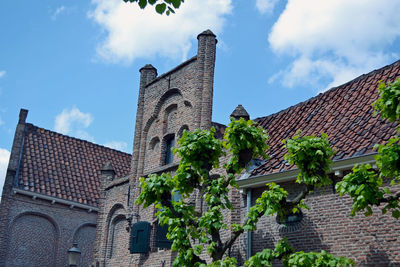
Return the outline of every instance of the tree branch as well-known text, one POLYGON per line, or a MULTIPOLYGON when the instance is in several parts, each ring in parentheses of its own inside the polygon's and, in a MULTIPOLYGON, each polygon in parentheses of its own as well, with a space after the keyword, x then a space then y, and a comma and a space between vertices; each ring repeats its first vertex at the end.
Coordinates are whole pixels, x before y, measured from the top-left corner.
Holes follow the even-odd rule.
MULTIPOLYGON (((170 210, 175 217, 176 218, 182 218, 182 214, 180 212, 176 211, 173 205, 172 204, 171 197, 169 197, 169 199, 163 198, 162 197, 161 204, 164 206, 170 209, 170 210)), ((190 225, 193 225, 194 227, 198 227, 198 224, 196 220, 190 219, 189 221, 190 225)), ((170 193, 168 194, 171 196, 170 193)))
POLYGON ((310 185, 306 185, 306 186, 294 199, 290 200, 289 201, 285 199, 285 207, 292 208, 293 208, 301 202, 310 192, 314 190, 314 186, 310 185))
POLYGON ((378 200, 378 205, 380 205, 382 203, 389 203, 393 201, 399 200, 400 198, 400 190, 397 194, 388 196, 378 200))

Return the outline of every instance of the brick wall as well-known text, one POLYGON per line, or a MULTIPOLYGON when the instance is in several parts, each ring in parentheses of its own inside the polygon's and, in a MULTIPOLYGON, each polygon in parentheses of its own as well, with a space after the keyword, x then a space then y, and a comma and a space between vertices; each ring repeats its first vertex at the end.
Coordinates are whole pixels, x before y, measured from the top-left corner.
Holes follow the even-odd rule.
POLYGON ((137 113, 135 129, 133 153, 129 183, 122 182, 118 184, 118 178, 113 181, 105 179, 102 183, 103 189, 100 204, 96 242, 95 257, 97 266, 119 266, 123 265, 138 266, 170 266, 175 256, 168 250, 159 250, 152 245, 149 254, 129 254, 127 246, 129 239, 129 232, 121 225, 129 225, 129 219, 134 223, 141 221, 151 222, 152 228, 151 244, 154 244, 154 236, 157 223, 154 207, 150 207, 144 210, 140 207, 134 206, 133 202, 139 194, 139 187, 138 178, 153 172, 172 171, 176 168, 177 158, 174 158, 171 164, 165 165, 165 159, 167 142, 173 138, 177 141, 184 129, 192 130, 200 128, 209 129, 211 125, 213 86, 216 42, 215 35, 210 31, 205 31, 198 36, 198 50, 197 55, 168 72, 157 77, 157 71, 152 65, 147 65, 140 69, 140 80, 137 113), (119 252, 119 256, 114 259, 107 254, 110 244, 110 239, 113 235, 119 238, 112 243, 119 252), (116 204, 120 213, 120 223, 113 228, 111 221, 115 213, 116 204), (128 205, 128 193, 130 201, 128 205))
POLYGON ((82 252, 81 266, 89 266, 93 260, 93 243, 95 236, 95 231, 97 212, 89 212, 85 209, 75 208, 55 202, 53 205, 51 201, 30 196, 14 192, 17 186, 16 180, 25 136, 27 110, 21 109, 12 148, 0 205, 0 266, 67 266, 67 250, 72 247, 73 241, 77 241, 78 247, 82 252))
POLYGON ((32 266, 67 266, 67 250, 71 248, 74 241, 78 242, 78 248, 82 251, 81 266, 90 266, 93 260, 92 253, 97 213, 77 208, 71 208, 65 205, 59 204, 52 204, 48 201, 38 199, 18 194, 8 196, 9 209, 8 220, 5 232, 7 235, 5 239, 7 246, 4 254, 0 255, 3 263, 1 266, 27 266, 28 263, 32 266))
POLYGON ((128 221, 129 211, 128 207, 132 204, 128 202, 129 182, 128 177, 124 177, 112 179, 106 179, 104 173, 102 183, 104 187, 101 192, 101 195, 99 201, 99 213, 96 231, 96 238, 94 252, 94 258, 95 266, 123 266, 129 262, 129 253, 128 249, 129 239, 129 225, 128 221))
MULTIPOLYGON (((330 186, 320 190, 317 190, 306 198, 306 203, 310 209, 303 211, 303 219, 299 222, 286 226, 277 223, 275 216, 265 216, 260 219, 257 230, 252 233, 252 254, 267 248, 273 248, 278 241, 285 237, 297 251, 302 250, 306 252, 324 250, 335 255, 348 257, 356 261, 356 266, 400 266, 400 240, 399 235, 400 223, 389 214, 383 215, 379 208, 374 208, 374 214, 367 218, 361 213, 354 217, 350 217, 352 201, 347 197, 340 197, 330 186)), ((292 182, 280 184, 293 195, 299 190, 299 185, 292 182)), ((252 191, 253 206, 256 200, 266 188, 257 188, 252 191)), ((244 206, 242 210, 242 218, 246 212, 244 206)), ((240 257, 245 259, 246 254, 242 252, 240 257)), ((243 237, 243 244, 247 244, 243 237)))

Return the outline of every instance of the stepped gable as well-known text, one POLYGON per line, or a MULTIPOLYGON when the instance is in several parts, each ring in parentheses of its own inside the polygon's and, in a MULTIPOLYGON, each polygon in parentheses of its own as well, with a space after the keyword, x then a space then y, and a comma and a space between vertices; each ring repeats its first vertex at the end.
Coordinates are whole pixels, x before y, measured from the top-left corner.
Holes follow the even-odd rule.
POLYGON ((283 157, 287 150, 282 148, 281 140, 293 137, 297 130, 301 130, 303 135, 318 135, 322 132, 328 134, 330 143, 337 152, 333 159, 335 161, 342 160, 374 153, 373 146, 386 141, 395 134, 395 124, 382 120, 380 116, 373 116, 373 109, 371 105, 378 97, 377 87, 380 81, 391 82, 400 76, 400 60, 390 65, 363 75, 351 81, 320 94, 315 97, 279 112, 266 117, 259 118, 255 120, 266 130, 271 138, 267 141, 271 148, 266 152, 271 158, 252 172, 252 176, 265 175, 295 169, 297 166, 289 166, 283 157))
POLYGON ((130 169, 131 155, 126 153, 109 148, 86 141, 64 135, 29 124, 26 124, 27 129, 25 135, 22 155, 18 177, 17 186, 18 188, 58 198, 93 206, 97 206, 97 200, 99 196, 101 173, 102 166, 109 160, 116 171, 116 177, 120 177, 128 174, 130 169))

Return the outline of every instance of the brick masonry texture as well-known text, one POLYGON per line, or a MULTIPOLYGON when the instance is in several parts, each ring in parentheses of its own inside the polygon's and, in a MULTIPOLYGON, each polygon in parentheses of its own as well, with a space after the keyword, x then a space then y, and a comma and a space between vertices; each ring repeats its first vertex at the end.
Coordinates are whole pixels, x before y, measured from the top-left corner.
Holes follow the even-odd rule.
MULTIPOLYGON (((154 206, 144 209, 133 205, 133 201, 137 198, 139 191, 138 178, 155 172, 172 171, 176 169, 178 159, 174 157, 173 162, 166 165, 167 144, 172 138, 176 141, 184 130, 193 130, 198 128, 209 129, 211 125, 213 86, 216 41, 215 36, 211 31, 205 31, 198 36, 198 54, 165 74, 157 77, 157 71, 152 65, 147 65, 140 69, 141 74, 138 101, 133 154, 130 174, 126 177, 111 179, 104 178, 100 203, 95 251, 96 266, 119 266, 123 265, 136 266, 170 266, 174 258, 170 250, 159 251, 154 246, 154 241, 157 223, 154 206), (141 221, 150 222, 152 226, 150 242, 152 244, 150 252, 146 255, 136 254, 130 255, 127 249, 129 234, 127 230, 130 221, 134 223, 141 221), (119 251, 114 255, 113 250, 119 251)), ((223 125, 214 123, 220 137, 223 132, 223 125)))
MULTIPOLYGON (((140 69, 140 80, 133 152, 132 156, 115 150, 63 135, 26 123, 27 110, 22 110, 16 130, 0 207, 0 266, 66 266, 66 252, 76 240, 82 253, 81 266, 171 266, 176 255, 167 249, 161 251, 155 247, 155 236, 157 225, 154 206, 144 209, 134 204, 140 191, 138 179, 151 173, 174 172, 179 161, 176 157, 166 165, 167 144, 172 139, 177 140, 184 130, 216 128, 216 136, 221 139, 226 126, 211 121, 212 113, 214 69, 217 39, 213 33, 208 30, 198 35, 198 50, 196 55, 168 72, 158 76, 156 68, 149 64, 140 69), (129 254, 129 236, 132 223, 145 220, 151 224, 150 251, 146 254, 129 254), (14 192, 16 189, 58 200, 54 202, 14 192), (68 205, 59 202, 67 200, 68 205)), ((400 60, 275 114, 254 120, 270 134, 268 142, 271 148, 267 153, 272 157, 253 171, 247 179, 265 175, 265 184, 269 174, 285 173, 296 167, 287 165, 283 158, 285 151, 280 144, 282 139, 291 137, 300 129, 304 135, 328 133, 331 143, 337 151, 334 161, 346 160, 374 153, 371 146, 388 140, 395 132, 396 125, 372 116, 371 103, 376 100, 378 80, 392 81, 400 75, 400 60)), ((278 223, 275 217, 262 217, 258 225, 258 230, 251 234, 252 254, 265 248, 272 248, 282 237, 286 237, 297 250, 316 251, 323 249, 336 255, 349 257, 355 260, 357 266, 400 266, 400 223, 389 215, 382 215, 380 209, 375 207, 373 216, 366 217, 361 214, 350 218, 351 200, 345 196, 340 198, 331 185, 307 196, 306 202, 311 210, 304 210, 302 220, 287 226, 278 223)), ((235 209, 223 215, 228 225, 244 221, 246 210, 246 194, 233 188, 229 195, 235 209)), ((247 232, 237 240, 228 254, 237 258, 241 265, 246 260, 247 232)), ((200 192, 195 192, 190 198, 198 211, 206 209, 200 192)), ((291 181, 279 183, 293 195, 300 190, 299 185, 291 181)), ((246 189, 252 191, 252 203, 266 189, 264 185, 246 189)), ((244 115, 248 113, 239 105, 235 114, 244 115)), ((227 239, 232 233, 225 231, 222 238, 227 239)), ((225 174, 221 169, 212 174, 225 174)), ((335 183, 341 178, 332 175, 335 183)), ((282 266, 279 261, 273 265, 282 266)))
MULTIPOLYGON (((328 187, 321 190, 317 190, 306 199, 306 204, 311 208, 308 210, 303 210, 304 217, 301 221, 292 225, 286 226, 278 224, 275 217, 263 217, 258 224, 258 230, 253 233, 252 238, 252 252, 253 254, 266 248, 272 248, 282 237, 286 237, 296 250, 311 251, 319 251, 323 249, 337 256, 343 256, 348 257, 356 261, 357 266, 400 266, 400 241, 398 237, 398 233, 400 229, 400 223, 389 215, 382 215, 379 208, 374 208, 374 214, 369 217, 365 217, 362 213, 350 218, 351 207, 352 201, 347 197, 339 197, 332 189, 332 187, 328 187)), ((292 193, 298 190, 299 185, 292 183, 282 183, 281 185, 292 193)), ((253 191, 253 205, 255 199, 260 195, 265 188, 258 188, 253 191)))
POLYGON ((123 175, 129 172, 131 155, 82 140, 70 137, 41 128, 25 122, 28 110, 21 110, 20 117, 15 134, 0 207, 0 266, 36 266, 47 264, 46 266, 65 266, 67 251, 72 245, 73 241, 78 242, 78 248, 82 251, 81 262, 82 266, 90 266, 93 260, 93 251, 97 214, 96 210, 101 178, 101 166, 108 161, 116 166, 117 175, 123 175), (85 209, 71 207, 80 204, 85 204, 85 209), (60 203, 67 201, 68 205, 60 203))
POLYGON ((25 266, 67 266, 67 250, 71 247, 73 242, 76 241, 80 250, 82 251, 81 266, 89 266, 93 259, 93 243, 95 235, 95 228, 97 215, 94 211, 90 213, 86 210, 82 210, 75 208, 71 209, 65 206, 56 203, 52 205, 49 201, 45 201, 38 199, 33 200, 31 197, 16 195, 8 197, 11 204, 9 208, 7 231, 8 235, 4 241, 7 243, 7 248, 6 253, 1 255, 2 262, 0 266, 20 267, 25 266))

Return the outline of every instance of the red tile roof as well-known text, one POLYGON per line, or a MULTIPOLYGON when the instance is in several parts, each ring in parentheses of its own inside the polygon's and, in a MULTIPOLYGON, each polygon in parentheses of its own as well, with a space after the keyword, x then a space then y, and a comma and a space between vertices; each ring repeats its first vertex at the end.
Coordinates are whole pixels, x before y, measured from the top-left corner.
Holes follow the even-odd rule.
POLYGON ((68 136, 37 127, 31 124, 26 124, 27 129, 26 131, 18 179, 18 188, 58 198, 93 206, 97 206, 97 200, 99 196, 101 172, 101 168, 105 162, 110 161, 118 177, 128 174, 130 167, 131 155, 126 153, 68 136))
POLYGON ((255 120, 266 130, 270 137, 269 141, 270 149, 267 153, 272 157, 252 172, 253 176, 270 174, 297 168, 293 166, 288 166, 282 156, 288 151, 282 148, 281 140, 295 136, 296 130, 301 130, 303 135, 318 135, 322 132, 328 134, 330 142, 337 152, 333 160, 341 160, 373 153, 373 144, 385 142, 395 134, 395 124, 384 121, 378 116, 372 116, 373 110, 371 105, 378 97, 377 88, 380 80, 385 81, 393 81, 400 76, 400 60, 392 64, 359 77, 347 83, 329 90, 315 97, 279 112, 266 117, 259 118, 255 120))

